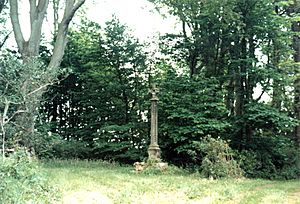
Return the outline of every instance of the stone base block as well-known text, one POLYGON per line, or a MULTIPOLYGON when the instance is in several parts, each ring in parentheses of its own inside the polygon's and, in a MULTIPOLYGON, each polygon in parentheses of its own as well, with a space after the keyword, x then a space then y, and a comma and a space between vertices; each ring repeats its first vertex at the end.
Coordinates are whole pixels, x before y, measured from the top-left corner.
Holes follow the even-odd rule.
POLYGON ((148 149, 148 153, 149 159, 159 159, 160 157, 160 149, 158 145, 150 145, 148 149))

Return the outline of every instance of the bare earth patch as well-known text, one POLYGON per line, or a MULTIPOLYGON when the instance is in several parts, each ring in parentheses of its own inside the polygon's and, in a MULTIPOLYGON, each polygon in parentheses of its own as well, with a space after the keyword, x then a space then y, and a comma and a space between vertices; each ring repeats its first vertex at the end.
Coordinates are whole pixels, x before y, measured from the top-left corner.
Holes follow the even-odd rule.
POLYGON ((295 191, 289 194, 288 197, 287 202, 285 203, 292 204, 300 204, 300 189, 297 189, 297 191, 295 191))
POLYGON ((98 192, 79 191, 77 192, 73 192, 69 194, 65 194, 63 197, 63 204, 100 204, 98 203, 105 204, 113 204, 113 202, 111 199, 104 195, 98 192))

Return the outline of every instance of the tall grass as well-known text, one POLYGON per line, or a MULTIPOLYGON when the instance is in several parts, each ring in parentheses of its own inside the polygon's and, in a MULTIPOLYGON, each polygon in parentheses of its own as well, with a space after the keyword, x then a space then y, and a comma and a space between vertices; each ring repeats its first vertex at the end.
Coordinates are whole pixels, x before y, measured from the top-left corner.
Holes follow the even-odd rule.
POLYGON ((132 166, 124 166, 114 163, 91 161, 53 161, 45 163, 43 167, 54 184, 60 187, 64 197, 62 202, 67 203, 151 203, 300 203, 300 180, 284 181, 257 180, 241 179, 233 179, 211 180, 201 178, 199 174, 189 174, 183 171, 171 168, 171 171, 160 174, 142 173, 136 173, 132 166))

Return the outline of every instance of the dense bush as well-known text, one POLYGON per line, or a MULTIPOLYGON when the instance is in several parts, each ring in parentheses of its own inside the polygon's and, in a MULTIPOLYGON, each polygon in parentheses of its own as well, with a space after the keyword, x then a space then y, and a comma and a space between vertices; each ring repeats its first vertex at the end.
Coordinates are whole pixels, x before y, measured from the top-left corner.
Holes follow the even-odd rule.
POLYGON ((296 178, 299 173, 299 169, 297 167, 296 154, 297 156, 297 149, 293 141, 288 138, 284 136, 277 136, 270 134, 259 135, 253 138, 252 142, 249 146, 248 150, 244 150, 237 154, 240 160, 241 168, 245 171, 245 175, 252 178, 256 177, 272 179, 292 179, 296 178))
POLYGON ((65 159, 83 159, 88 158, 88 156, 91 151, 91 150, 86 142, 73 140, 67 141, 65 140, 63 141, 55 146, 54 145, 55 156, 56 158, 65 159))
POLYGON ((48 126, 46 125, 38 125, 37 127, 37 131, 33 134, 28 143, 33 150, 34 150, 35 156, 36 156, 40 159, 52 159, 57 157, 57 152, 56 147, 60 145, 64 142, 60 135, 55 133, 51 133, 48 126))
POLYGON ((57 201, 59 197, 58 191, 50 185, 45 178, 39 171, 37 164, 33 160, 29 158, 27 152, 23 151, 20 151, 8 157, 0 160, 0 203, 10 204, 27 203, 33 203, 37 204, 52 203, 57 201))
POLYGON ((82 159, 87 158, 91 151, 92 151, 87 142, 80 141, 72 139, 68 140, 63 139, 62 136, 57 133, 54 133, 50 131, 51 128, 46 124, 36 126, 37 130, 31 138, 30 146, 34 149, 35 156, 36 156, 40 159, 44 160, 53 159, 82 159))
POLYGON ((229 146, 227 142, 219 138, 215 139, 210 136, 204 138, 199 142, 195 142, 195 144, 200 151, 201 151, 204 156, 202 159, 201 168, 200 166, 201 174, 207 177, 217 178, 230 177, 241 177, 243 174, 241 169, 238 164, 233 158, 233 151, 229 146))

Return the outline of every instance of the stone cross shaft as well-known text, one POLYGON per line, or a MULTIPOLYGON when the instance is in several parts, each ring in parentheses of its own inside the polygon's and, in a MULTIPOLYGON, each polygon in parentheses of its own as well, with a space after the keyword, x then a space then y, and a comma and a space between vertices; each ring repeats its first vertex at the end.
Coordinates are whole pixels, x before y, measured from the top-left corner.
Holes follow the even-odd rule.
POLYGON ((156 95, 157 91, 158 90, 153 88, 151 92, 152 93, 151 104, 151 144, 153 145, 157 145, 158 143, 158 127, 157 129, 158 123, 158 110, 157 103, 159 99, 158 98, 156 95))
POLYGON ((160 157, 160 149, 158 143, 158 109, 157 104, 159 99, 158 98, 156 94, 158 93, 158 90, 154 85, 151 91, 150 89, 150 93, 152 94, 151 103, 151 132, 150 130, 151 140, 150 145, 148 149, 149 158, 154 158, 159 159, 160 157))

